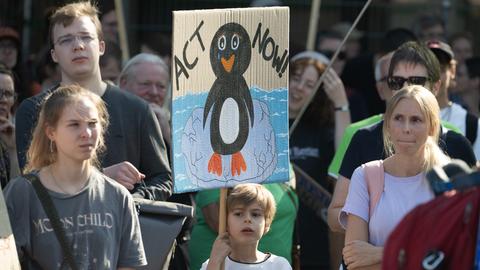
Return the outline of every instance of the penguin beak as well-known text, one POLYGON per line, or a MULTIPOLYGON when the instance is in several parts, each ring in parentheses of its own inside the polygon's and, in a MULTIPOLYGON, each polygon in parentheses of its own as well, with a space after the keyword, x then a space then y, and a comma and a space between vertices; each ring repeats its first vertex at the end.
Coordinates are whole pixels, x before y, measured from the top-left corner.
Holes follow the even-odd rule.
POLYGON ((227 71, 229 74, 231 71, 235 60, 235 56, 233 53, 229 58, 228 60, 223 57, 221 57, 221 62, 226 72, 227 71))

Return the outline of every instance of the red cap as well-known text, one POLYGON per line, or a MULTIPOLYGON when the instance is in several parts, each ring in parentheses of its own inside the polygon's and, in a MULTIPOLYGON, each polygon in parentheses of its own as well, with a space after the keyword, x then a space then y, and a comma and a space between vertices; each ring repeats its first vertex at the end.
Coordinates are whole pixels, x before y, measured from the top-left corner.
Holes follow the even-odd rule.
POLYGON ((20 37, 17 31, 10 27, 6 26, 0 26, 0 40, 2 39, 9 38, 13 40, 17 43, 17 46, 20 42, 20 37))

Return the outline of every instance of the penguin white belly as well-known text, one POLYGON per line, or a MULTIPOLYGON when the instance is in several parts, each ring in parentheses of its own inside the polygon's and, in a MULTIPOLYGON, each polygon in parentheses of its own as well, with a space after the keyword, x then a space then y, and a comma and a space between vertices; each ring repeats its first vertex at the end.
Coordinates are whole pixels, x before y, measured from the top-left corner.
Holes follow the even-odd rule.
POLYGON ((232 98, 227 98, 224 102, 220 111, 219 126, 220 135, 224 143, 229 144, 233 143, 237 139, 239 132, 239 125, 240 127, 239 118, 240 120, 239 113, 239 107, 236 101, 232 98))

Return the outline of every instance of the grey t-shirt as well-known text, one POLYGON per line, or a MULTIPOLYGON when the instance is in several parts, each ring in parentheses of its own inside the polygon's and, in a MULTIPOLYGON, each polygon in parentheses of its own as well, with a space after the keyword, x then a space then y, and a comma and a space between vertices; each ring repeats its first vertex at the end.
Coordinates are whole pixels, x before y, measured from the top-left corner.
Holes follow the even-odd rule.
MULTIPOLYGON (((96 170, 92 174, 87 185, 78 193, 74 195, 67 195, 50 191, 49 193, 58 212, 60 220, 66 234, 67 241, 71 247, 75 262, 79 269, 115 269, 119 267, 134 267, 145 265, 146 261, 139 224, 132 197, 126 189, 96 170)), ((15 238, 20 260, 26 261, 30 269, 69 269, 68 263, 63 258, 62 250, 49 221, 30 181, 22 177, 18 177, 9 183, 4 192, 11 223, 15 238)))

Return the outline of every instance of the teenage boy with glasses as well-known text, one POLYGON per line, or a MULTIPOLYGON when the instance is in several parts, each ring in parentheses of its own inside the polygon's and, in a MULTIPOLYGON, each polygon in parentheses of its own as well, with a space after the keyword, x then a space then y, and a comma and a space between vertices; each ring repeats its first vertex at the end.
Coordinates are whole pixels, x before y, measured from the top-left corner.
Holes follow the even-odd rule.
MULTIPOLYGON (((49 38, 52 45, 51 50, 52 59, 60 66, 62 79, 60 85, 77 84, 100 96, 107 106, 110 123, 105 137, 106 151, 100 159, 103 173, 127 188, 136 197, 142 197, 148 199, 165 200, 171 195, 172 185, 171 172, 162 136, 157 119, 147 103, 135 96, 112 85, 108 85, 102 81, 99 64, 99 57, 105 53, 105 45, 97 8, 88 2, 79 2, 66 5, 56 10, 50 18, 49 38)), ((42 102, 49 93, 56 90, 58 86, 38 95, 25 100, 17 110, 16 133, 17 148, 20 167, 25 166, 25 155, 31 139, 32 130, 35 126, 42 102)))
MULTIPOLYGON (((328 210, 328 223, 332 231, 342 232, 343 230, 338 221, 338 216, 345 202, 351 177, 355 169, 362 164, 374 160, 384 159, 383 137, 382 132, 383 122, 381 114, 356 123, 348 127, 329 169, 329 174, 337 179, 332 201, 328 210)), ((397 91, 408 84, 421 83, 435 94, 438 92, 441 83, 440 78, 440 66, 438 60, 429 48, 417 42, 406 42, 392 54, 388 71, 387 83, 391 91, 397 91)), ((442 128, 439 145, 450 157, 463 160, 472 167, 476 164, 476 159, 471 146, 467 139, 460 134, 451 124, 442 123, 442 128)))

